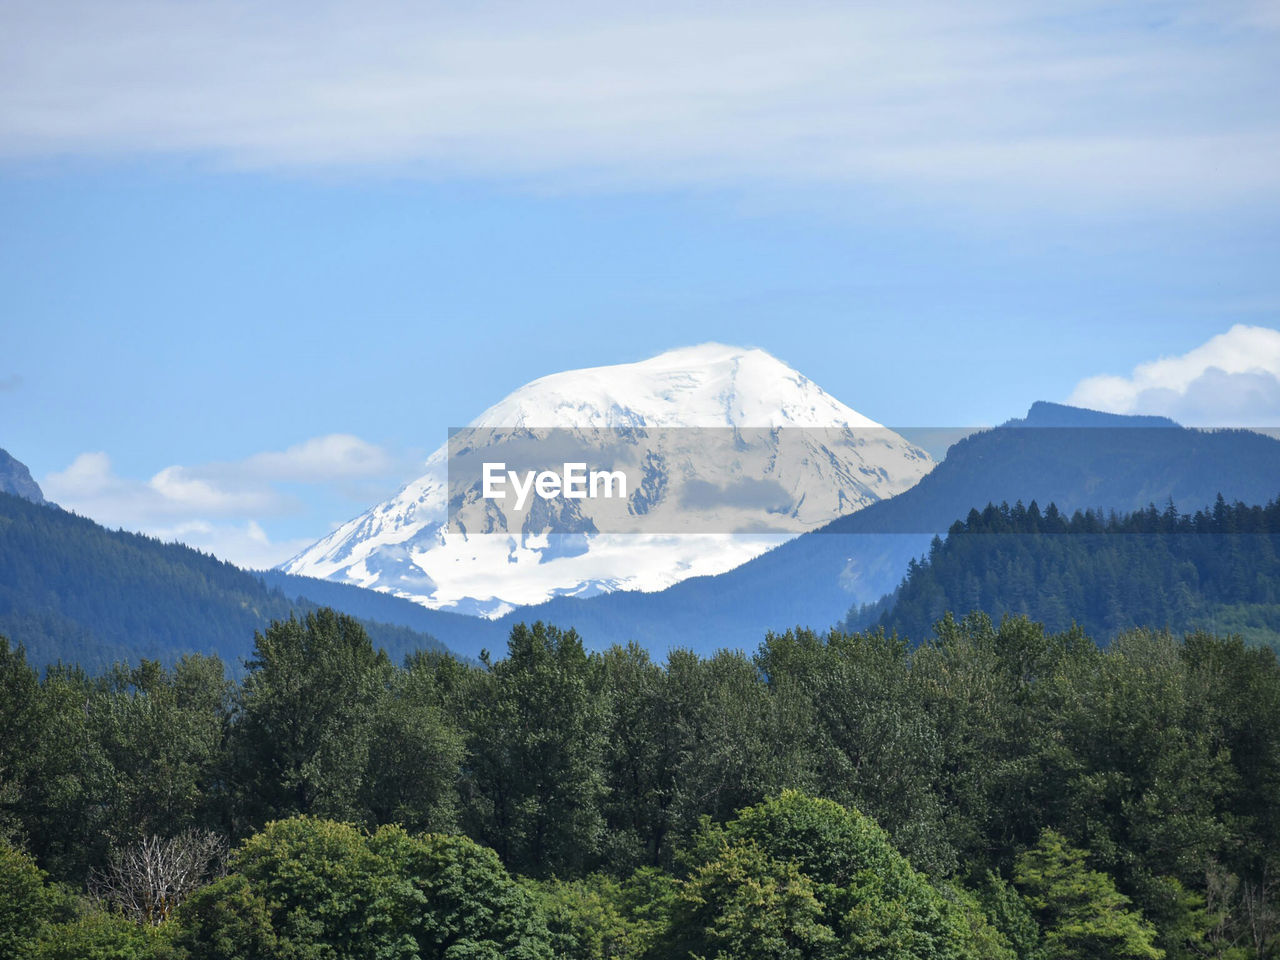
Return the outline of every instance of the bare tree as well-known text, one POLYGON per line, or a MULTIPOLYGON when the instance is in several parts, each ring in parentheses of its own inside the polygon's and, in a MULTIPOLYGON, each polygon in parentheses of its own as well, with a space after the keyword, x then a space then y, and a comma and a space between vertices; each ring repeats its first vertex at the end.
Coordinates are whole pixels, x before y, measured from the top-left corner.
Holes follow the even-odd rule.
POLYGON ((98 899, 114 906, 136 921, 157 925, 163 922, 185 898, 207 880, 224 872, 228 846, 224 837, 211 831, 191 829, 171 838, 148 836, 128 847, 114 850, 106 869, 93 871, 89 883, 90 892, 98 899))
POLYGON ((1242 887, 1242 919, 1250 935, 1255 953, 1259 957, 1269 956, 1280 934, 1280 911, 1277 907, 1274 884, 1264 871, 1262 879, 1255 883, 1245 882, 1242 887))

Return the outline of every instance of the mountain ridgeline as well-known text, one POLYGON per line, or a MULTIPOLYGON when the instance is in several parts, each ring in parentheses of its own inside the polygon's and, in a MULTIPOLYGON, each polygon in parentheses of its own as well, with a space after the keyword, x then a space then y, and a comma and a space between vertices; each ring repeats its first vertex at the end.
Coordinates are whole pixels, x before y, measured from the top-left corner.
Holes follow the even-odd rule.
MULTIPOLYGON (((186 653, 216 654, 233 669, 251 652, 253 633, 272 621, 318 609, 320 603, 267 586, 258 576, 183 545, 123 531, 111 531, 86 518, 9 494, 0 492, 0 633, 25 646, 29 659, 42 666, 64 660, 97 671, 117 661, 135 663, 143 657, 169 663, 186 653)), ((365 619, 363 624, 375 642, 397 657, 421 649, 445 649, 434 637, 405 626, 365 619)), ((326 597, 326 602, 343 609, 341 598, 326 597)), ((404 602, 388 597, 379 609, 404 602)), ((368 612, 367 604, 356 615, 368 612)))
POLYGON ((1203 629, 1242 634, 1248 640, 1280 647, 1280 498, 1261 506, 1227 502, 1220 496, 1210 508, 1182 514, 1172 505, 1124 514, 1078 511, 1067 517, 1052 503, 1042 512, 1037 503, 989 506, 954 524, 945 540, 935 539, 924 562, 911 561, 906 578, 894 594, 850 613, 846 628, 861 629, 877 626, 915 640, 924 639, 943 615, 982 611, 998 619, 1006 615, 1027 616, 1058 632, 1076 625, 1101 642, 1139 626, 1165 627, 1177 631, 1203 629))
MULTIPOLYGON (((426 608, 409 600, 341 583, 273 571, 252 574, 180 545, 110 530, 59 509, 0 493, 0 631, 25 644, 33 662, 76 661, 90 668, 147 657, 170 662, 187 651, 216 653, 233 666, 248 652, 248 636, 271 620, 327 605, 369 622, 374 639, 395 656, 437 642, 466 657, 500 648, 514 624, 538 620, 576 627, 595 649, 633 641, 659 654, 680 645, 705 654, 724 648, 753 649, 767 631, 845 622, 851 610, 875 603, 874 619, 891 609, 882 598, 899 588, 912 560, 928 554, 932 540, 987 503, 1053 503, 1066 519, 1077 511, 1128 513, 1171 502, 1178 511, 1199 511, 1222 493, 1227 503, 1267 504, 1280 486, 1280 441, 1253 432, 1188 430, 1161 418, 1118 417, 1049 404, 1035 404, 1026 418, 970 435, 952 446, 944 461, 912 488, 786 543, 723 575, 691 578, 658 592, 621 591, 589 598, 565 597, 512 610, 496 621, 426 608)), ((1268 641, 1277 626, 1267 603, 1205 581, 1179 580, 1159 593, 1103 595, 1112 575, 1120 592, 1126 565, 1097 570, 1089 586, 1078 577, 1044 587, 1051 603, 1004 586, 975 590, 969 576, 930 589, 928 602, 912 593, 894 626, 918 641, 943 609, 1027 612, 1058 628, 1067 624, 1065 609, 1102 640, 1128 625, 1206 626, 1268 641)), ((1082 545, 1053 547, 1073 552, 1070 564, 1083 563, 1082 545)), ((1010 582, 1037 580, 1024 570, 1010 582)), ((1181 579, 1185 565, 1165 574, 1181 579)), ((1011 539, 992 550, 1013 550, 1011 539)), ((972 578, 999 577, 988 569, 972 578)))
POLYGON ((655 594, 619 592, 585 599, 563 598, 510 612, 500 623, 539 619, 576 626, 596 644, 635 640, 655 650, 684 642, 705 653, 721 647, 753 648, 765 630, 784 630, 799 624, 822 626, 843 622, 851 606, 874 603, 897 587, 912 560, 926 553, 933 538, 944 534, 973 508, 989 503, 1054 503, 1067 514, 1082 510, 1129 512, 1172 501, 1178 510, 1196 511, 1222 494, 1228 502, 1265 503, 1275 496, 1280 478, 1280 440, 1245 430, 1208 431, 1184 428, 1165 418, 1117 416, 1038 402, 1025 417, 969 436, 952 445, 943 461, 911 489, 834 521, 821 530, 798 537, 723 575, 689 579, 655 594))

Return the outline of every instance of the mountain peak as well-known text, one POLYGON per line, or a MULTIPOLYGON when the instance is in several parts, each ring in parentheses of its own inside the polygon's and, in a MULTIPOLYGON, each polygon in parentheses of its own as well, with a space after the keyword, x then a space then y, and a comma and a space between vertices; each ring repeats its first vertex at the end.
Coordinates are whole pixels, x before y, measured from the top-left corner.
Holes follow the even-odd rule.
POLYGON ((1025 418, 1009 420, 1004 426, 1046 428, 1069 427, 1169 428, 1180 427, 1174 420, 1161 416, 1129 415, 1110 413, 1045 401, 1036 401, 1031 406, 1025 418))
POLYGON ((616 590, 655 590, 686 578, 723 572, 789 537, 909 488, 935 465, 927 453, 832 397, 809 379, 763 350, 715 343, 673 349, 639 362, 564 371, 531 381, 479 415, 466 428, 472 453, 494 450, 511 434, 534 440, 541 431, 562 431, 599 457, 575 452, 575 459, 611 462, 609 434, 616 430, 644 437, 643 473, 626 503, 598 501, 573 505, 572 524, 557 526, 540 513, 482 501, 479 484, 462 491, 450 491, 448 447, 439 448, 425 463, 426 472, 388 500, 347 523, 281 566, 284 571, 385 590, 432 607, 494 616, 515 605, 616 590), (447 524, 451 505, 466 521, 452 531, 447 524), (773 499, 766 507, 752 498, 766 488, 773 499), (745 537, 723 536, 739 530, 729 519, 742 520, 745 537))
POLYGON ((39 486, 32 477, 27 466, 10 455, 7 451, 0 449, 0 492, 12 494, 37 504, 45 504, 46 501, 39 486))
POLYGON ((538 378, 520 388, 473 420, 468 426, 485 428, 514 427, 609 428, 633 426, 656 427, 877 427, 881 426, 830 396, 816 384, 764 350, 714 343, 677 348, 637 362, 571 370, 538 378))
POLYGON ((686 366, 703 365, 729 359, 738 359, 750 354, 754 354, 781 363, 769 353, 761 348, 740 346, 713 341, 709 341, 698 344, 671 348, 661 353, 638 362, 638 364, 657 367, 668 366, 686 366))

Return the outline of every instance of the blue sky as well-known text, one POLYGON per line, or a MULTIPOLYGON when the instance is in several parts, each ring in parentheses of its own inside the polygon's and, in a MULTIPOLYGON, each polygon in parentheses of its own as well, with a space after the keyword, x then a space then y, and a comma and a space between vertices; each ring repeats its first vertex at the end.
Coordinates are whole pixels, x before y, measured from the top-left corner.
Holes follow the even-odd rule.
POLYGON ((709 339, 766 348, 863 413, 891 425, 984 424, 1021 414, 1033 399, 1074 400, 1211 422, 1224 417, 1278 423, 1280 361, 1268 331, 1280 326, 1280 10, 1275 3, 1026 4, 980 3, 964 11, 917 0, 883 11, 816 3, 647 5, 645 20, 602 4, 296 4, 121 2, 44 1, 6 3, 0 15, 0 442, 68 503, 104 521, 180 537, 245 563, 269 563, 393 491, 446 433, 524 382, 554 371, 635 359, 709 339))

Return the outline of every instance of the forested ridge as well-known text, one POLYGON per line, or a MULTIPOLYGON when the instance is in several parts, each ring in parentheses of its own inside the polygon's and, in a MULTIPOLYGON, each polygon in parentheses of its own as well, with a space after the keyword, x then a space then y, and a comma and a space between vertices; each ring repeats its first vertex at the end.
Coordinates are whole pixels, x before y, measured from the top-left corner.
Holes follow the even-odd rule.
POLYGON ((952 526, 945 540, 935 539, 925 559, 912 562, 900 588, 881 602, 852 612, 846 626, 854 629, 872 625, 907 636, 921 636, 948 610, 981 610, 997 618, 1006 614, 1025 615, 1061 631, 1075 623, 1101 642, 1139 625, 1238 633, 1255 642, 1280 645, 1280 499, 1261 505, 1227 502, 1220 494, 1213 506, 1183 514, 1173 505, 1126 513, 1087 510, 1065 515, 1052 502, 1042 511, 1035 501, 975 509, 952 526))
MULTIPOLYGON (((719 645, 752 647, 766 629, 784 629, 796 623, 826 626, 844 620, 852 604, 875 601, 898 586, 910 559, 926 551, 933 534, 942 534, 977 505, 1035 499, 1070 513, 1088 508, 1129 512, 1172 500, 1180 510, 1199 510, 1219 495, 1257 505, 1276 495, 1280 468, 1280 441, 1253 431, 1185 429, 1166 419, 1109 415, 1053 404, 1035 403, 1023 419, 967 436, 950 447, 944 460, 908 490, 835 519, 820 530, 801 535, 721 575, 689 578, 655 594, 615 591, 590 597, 561 597, 507 614, 505 624, 534 620, 575 625, 598 644, 638 640, 653 649, 666 649, 672 631, 697 652, 709 654, 719 645)), ((1163 626, 1163 616, 1157 621, 1135 620, 1140 625, 1163 626)), ((973 607, 958 605, 947 609, 966 612, 973 607)))
MULTIPOLYGON (((320 603, 265 585, 259 576, 179 543, 167 543, 145 535, 107 529, 87 518, 0 492, 0 634, 22 639, 31 660, 41 666, 63 661, 97 672, 117 661, 158 660, 169 663, 185 652, 217 653, 234 672, 249 651, 252 634, 274 620, 319 609, 320 603)), ((362 621, 379 645, 400 654, 423 648, 443 648, 435 638, 421 631, 381 621, 376 615, 362 621)), ((377 609, 404 602, 386 596, 377 609)))
POLYGON ((325 609, 260 632, 242 680, 228 681, 217 659, 190 655, 169 668, 150 662, 96 676, 65 666, 40 675, 11 643, 0 644, 0 830, 0 955, 47 957, 515 957, 1254 958, 1280 953, 1280 669, 1273 651, 1202 633, 1127 632, 1102 649, 1079 629, 1055 634, 1024 618, 946 617, 917 644, 887 634, 797 631, 766 637, 754 654, 673 652, 661 663, 634 645, 591 654, 575 633, 540 624, 513 628, 505 654, 474 665, 423 652, 396 666, 353 620, 325 609))

